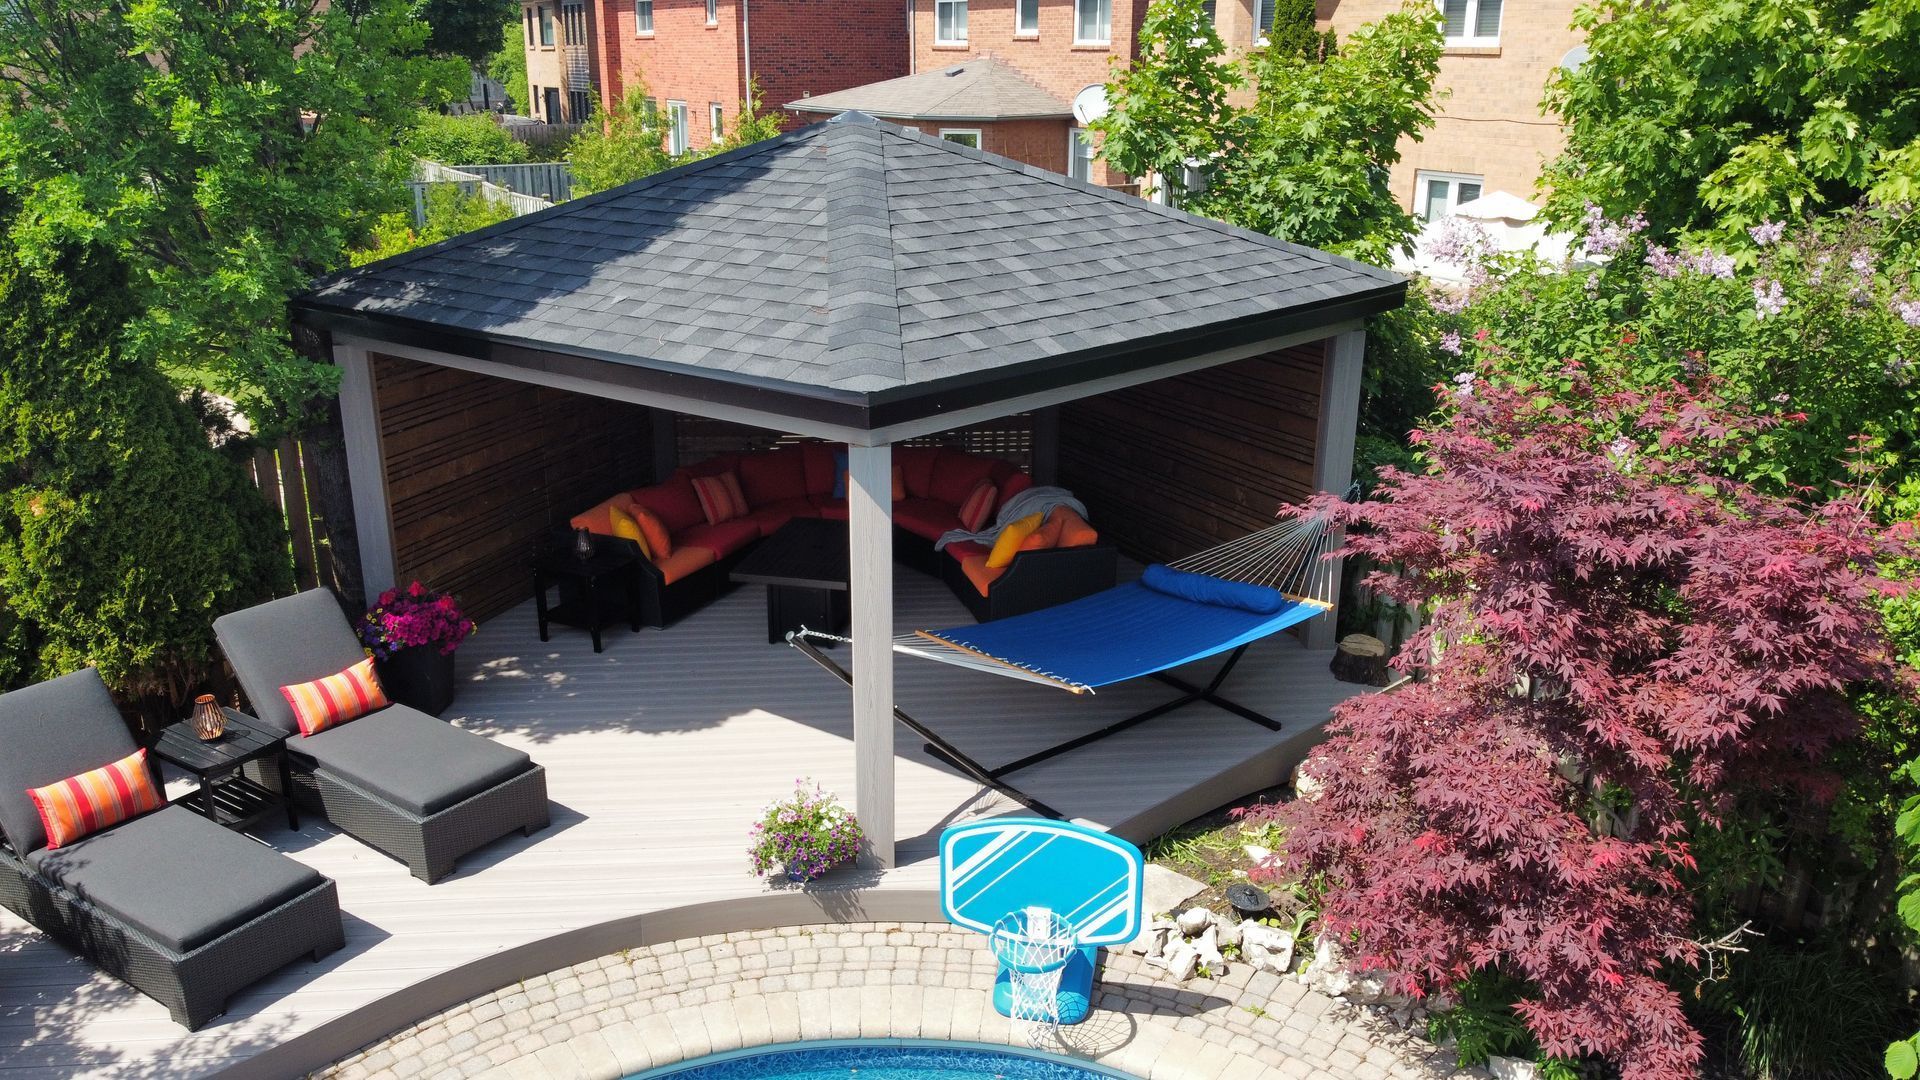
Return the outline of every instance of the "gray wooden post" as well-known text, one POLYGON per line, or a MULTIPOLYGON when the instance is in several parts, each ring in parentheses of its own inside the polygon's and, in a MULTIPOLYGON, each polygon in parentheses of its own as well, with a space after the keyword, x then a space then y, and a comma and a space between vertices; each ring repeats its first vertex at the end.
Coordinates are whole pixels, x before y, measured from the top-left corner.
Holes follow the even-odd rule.
POLYGON ((849 448, 850 577, 855 775, 855 812, 871 845, 871 859, 878 868, 894 866, 895 798, 893 651, 892 470, 890 444, 867 447, 855 445, 849 448))
MULTIPOLYGON (((1315 463, 1315 489, 1343 494, 1352 481, 1366 331, 1355 330, 1341 333, 1328 340, 1323 365, 1315 463)), ((1335 645, 1341 580, 1339 563, 1327 566, 1336 610, 1305 624, 1304 641, 1308 648, 1329 649, 1335 645)))
POLYGON ((367 350, 359 346, 335 344, 333 351, 334 362, 341 370, 339 397, 344 443, 360 556, 363 588, 368 599, 394 586, 397 572, 384 460, 370 359, 367 350))

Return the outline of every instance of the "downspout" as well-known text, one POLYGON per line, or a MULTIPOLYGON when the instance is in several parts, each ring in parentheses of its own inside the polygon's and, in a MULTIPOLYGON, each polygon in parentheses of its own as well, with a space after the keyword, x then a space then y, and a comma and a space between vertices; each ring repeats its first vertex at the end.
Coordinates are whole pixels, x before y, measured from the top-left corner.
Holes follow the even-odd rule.
POLYGON ((908 40, 909 75, 917 73, 916 9, 917 0, 906 0, 906 12, 908 40))
POLYGON ((751 65, 751 40, 749 0, 740 0, 743 79, 741 100, 750 102, 753 91, 753 79, 751 65))

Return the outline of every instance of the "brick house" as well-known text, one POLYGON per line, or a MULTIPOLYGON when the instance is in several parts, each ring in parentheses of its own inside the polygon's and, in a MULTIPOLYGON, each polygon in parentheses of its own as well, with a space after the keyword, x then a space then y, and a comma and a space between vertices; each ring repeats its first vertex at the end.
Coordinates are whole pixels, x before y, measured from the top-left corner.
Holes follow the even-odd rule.
POLYGON ((592 93, 600 87, 594 77, 591 35, 591 15, 585 0, 539 0, 522 6, 521 25, 526 58, 529 86, 509 88, 515 97, 525 101, 525 114, 549 123, 576 123, 585 119, 591 108, 592 93))

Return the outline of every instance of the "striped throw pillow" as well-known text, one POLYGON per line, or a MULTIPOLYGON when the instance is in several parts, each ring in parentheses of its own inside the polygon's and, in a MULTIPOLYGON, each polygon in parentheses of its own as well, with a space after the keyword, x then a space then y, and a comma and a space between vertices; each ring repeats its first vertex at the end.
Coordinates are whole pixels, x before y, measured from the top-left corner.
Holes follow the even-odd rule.
POLYGON ((987 522, 997 500, 997 488, 991 481, 983 480, 977 483, 959 509, 958 514, 962 527, 968 532, 980 532, 987 522))
POLYGON ((140 814, 161 808, 165 803, 146 764, 146 751, 141 749, 113 763, 28 792, 40 816, 47 838, 47 849, 52 850, 140 814))
POLYGON ((749 511, 736 473, 730 471, 716 475, 692 478, 692 483, 703 513, 709 524, 716 524, 746 515, 749 511))
POLYGON ((283 686, 279 690, 292 709, 301 734, 309 736, 383 708, 389 704, 373 667, 373 659, 369 657, 336 674, 306 683, 283 686))

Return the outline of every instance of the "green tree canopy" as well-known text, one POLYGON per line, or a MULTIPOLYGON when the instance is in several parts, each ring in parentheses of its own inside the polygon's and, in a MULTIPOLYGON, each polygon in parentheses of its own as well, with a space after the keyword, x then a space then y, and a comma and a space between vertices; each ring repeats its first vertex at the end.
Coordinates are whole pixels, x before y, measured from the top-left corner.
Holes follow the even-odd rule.
POLYGON ((511 103, 508 110, 524 113, 530 109, 530 82, 527 70, 525 49, 520 24, 516 21, 507 24, 499 38, 496 49, 487 61, 486 70, 488 76, 502 85, 511 103))
POLYGON ((517 30, 520 7, 518 0, 423 0, 419 9, 420 16, 431 28, 427 43, 428 49, 436 55, 458 57, 477 67, 486 64, 499 44, 501 26, 506 25, 517 30))
POLYGON ((327 5, 248 0, 212 5, 181 0, 147 0, 134 6, 103 0, 17 0, 0 20, 0 187, 20 199, 10 244, 30 266, 48 269, 72 243, 100 244, 124 260, 138 305, 129 325, 131 352, 244 401, 257 422, 297 416, 331 386, 332 368, 300 358, 290 347, 284 304, 314 276, 345 264, 347 250, 363 240, 379 213, 401 206, 409 160, 389 150, 423 104, 436 107, 465 92, 465 64, 423 56, 428 31, 409 0, 365 0, 327 5))
POLYGON ((508 164, 524 162, 528 159, 526 146, 508 134, 491 115, 476 113, 458 116, 422 111, 400 145, 412 156, 454 166, 476 164, 508 164))
POLYGON ((666 118, 648 99, 645 84, 636 79, 628 85, 620 103, 603 113, 597 102, 593 111, 599 121, 590 123, 570 142, 568 152, 576 197, 629 183, 669 168, 772 137, 782 131, 778 114, 762 113, 759 86, 752 87, 749 99, 741 103, 736 120, 719 145, 695 147, 680 155, 669 154, 665 146, 666 118))
POLYGON ((1548 211, 1561 224, 1575 224, 1589 202, 1616 216, 1644 210, 1657 238, 1697 229, 1734 237, 1749 226, 1823 208, 1844 208, 1866 196, 1883 205, 1912 204, 1920 192, 1920 5, 1902 0, 1600 0, 1576 13, 1575 24, 1588 34, 1590 56, 1576 72, 1562 74, 1549 88, 1546 101, 1566 123, 1568 146, 1541 182, 1553 192, 1548 211))

